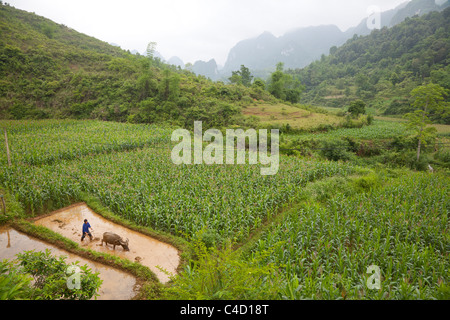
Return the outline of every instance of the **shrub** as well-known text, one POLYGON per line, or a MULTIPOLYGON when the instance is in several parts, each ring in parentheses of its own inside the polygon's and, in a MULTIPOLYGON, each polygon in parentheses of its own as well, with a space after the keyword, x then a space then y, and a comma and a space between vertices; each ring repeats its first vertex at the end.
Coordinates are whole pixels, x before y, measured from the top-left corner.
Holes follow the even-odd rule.
POLYGON ((3 260, 5 261, 0 261, 0 300, 4 300, 25 299, 29 296, 29 285, 32 279, 30 276, 22 274, 14 267, 13 263, 7 260, 3 260))
POLYGON ((17 255, 21 267, 23 272, 30 275, 34 278, 34 282, 30 297, 32 299, 40 299, 53 300, 57 299, 76 300, 88 300, 97 295, 97 292, 101 285, 102 281, 98 276, 98 272, 94 273, 86 266, 80 266, 80 284, 79 288, 70 288, 67 284, 67 271, 70 266, 77 266, 78 262, 69 265, 65 263, 66 256, 55 257, 51 255, 51 251, 47 249, 45 252, 26 251, 17 255))
POLYGON ((448 164, 446 165, 450 164, 450 150, 440 149, 434 156, 434 158, 439 161, 448 164))
POLYGON ((190 299, 207 300, 243 300, 266 299, 276 299, 281 282, 276 266, 271 263, 262 263, 270 256, 269 252, 265 252, 253 254, 247 259, 242 259, 232 248, 230 244, 226 245, 224 249, 212 248, 208 248, 200 241, 193 241, 193 250, 197 258, 196 261, 191 261, 178 276, 173 278, 173 284, 163 292, 164 299, 175 300, 186 300, 190 299))
POLYGON ((323 143, 323 147, 320 153, 324 157, 329 160, 334 161, 340 161, 338 160, 346 161, 350 160, 355 156, 350 152, 348 151, 349 147, 349 146, 348 142, 344 141, 324 141, 323 143))
POLYGON ((384 163, 393 166, 397 166, 406 167, 415 170, 420 171, 424 171, 428 170, 428 166, 430 162, 429 155, 424 155, 419 159, 421 160, 417 161, 417 153, 414 151, 402 151, 400 152, 393 152, 387 153, 384 157, 384 163))
POLYGON ((395 136, 393 140, 389 145, 389 147, 394 149, 395 151, 408 150, 413 150, 418 147, 417 146, 417 141, 411 137, 399 136, 395 136))
POLYGON ((370 175, 362 177, 357 178, 353 180, 353 184, 355 189, 360 192, 366 192, 370 191, 380 185, 380 178, 375 174, 370 174, 370 175))
POLYGON ((51 255, 51 251, 47 249, 45 252, 26 251, 17 255, 18 265, 7 260, 0 262, 0 300, 25 299, 40 299, 53 300, 57 299, 76 300, 88 300, 97 295, 97 292, 102 282, 99 278, 98 273, 92 273, 90 269, 86 266, 80 266, 80 279, 79 288, 69 288, 68 283, 68 275, 66 272, 70 266, 74 266, 78 267, 78 262, 69 265, 65 263, 66 256, 55 257, 51 255))

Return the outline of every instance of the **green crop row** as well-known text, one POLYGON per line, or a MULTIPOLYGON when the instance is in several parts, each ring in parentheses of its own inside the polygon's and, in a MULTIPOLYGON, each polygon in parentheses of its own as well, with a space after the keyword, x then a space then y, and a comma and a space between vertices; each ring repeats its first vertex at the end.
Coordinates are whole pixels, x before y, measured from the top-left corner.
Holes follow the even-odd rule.
POLYGON ((321 162, 299 161, 295 158, 281 157, 279 173, 274 176, 261 176, 260 165, 185 165, 177 166, 171 162, 171 148, 155 148, 147 147, 128 152, 114 152, 41 166, 17 166, 0 171, 0 178, 4 186, 13 192, 20 201, 31 211, 41 211, 50 204, 54 207, 62 207, 77 199, 82 192, 87 192, 97 197, 115 213, 140 225, 147 226, 181 235, 192 235, 202 228, 206 228, 213 239, 235 238, 241 240, 247 236, 268 217, 287 204, 296 200, 302 189, 308 182, 335 175, 348 175, 354 171, 353 166, 327 161, 321 162))
POLYGON ((327 299, 450 299, 449 273, 450 267, 449 255, 450 250, 449 221, 450 203, 450 187, 447 176, 411 173, 406 176, 388 181, 385 186, 371 191, 347 196, 336 190, 336 195, 324 204, 315 203, 304 205, 297 210, 293 210, 282 222, 266 232, 253 249, 253 252, 264 252, 270 250, 271 254, 266 262, 281 266, 285 280, 285 287, 281 290, 286 299, 302 299, 306 298, 327 299), (367 268, 372 265, 379 266, 381 273, 380 289, 370 289, 367 283, 371 274, 367 274, 367 268))
MULTIPOLYGON (((74 159, 89 155, 93 155, 106 152, 131 150, 149 145, 158 145, 170 143, 170 134, 173 129, 159 127, 151 125, 136 125, 124 123, 109 123, 100 121, 52 120, 33 121, 24 120, 22 121, 0 121, 0 128, 7 128, 8 142, 11 155, 11 163, 16 164, 39 165, 74 159)), ((6 149, 4 141, 4 133, 1 131, 0 148, 0 165, 6 165, 7 161, 6 149)))

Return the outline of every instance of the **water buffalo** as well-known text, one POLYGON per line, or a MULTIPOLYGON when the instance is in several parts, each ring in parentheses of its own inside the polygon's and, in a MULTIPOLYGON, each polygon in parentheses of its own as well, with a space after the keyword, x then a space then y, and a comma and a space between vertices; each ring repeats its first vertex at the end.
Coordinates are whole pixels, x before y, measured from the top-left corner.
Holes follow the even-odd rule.
POLYGON ((124 251, 129 251, 129 247, 128 246, 129 242, 128 238, 125 242, 119 235, 109 232, 105 232, 103 235, 103 237, 101 245, 103 245, 103 241, 104 242, 107 244, 112 244, 114 249, 116 245, 119 245, 123 247, 124 251))

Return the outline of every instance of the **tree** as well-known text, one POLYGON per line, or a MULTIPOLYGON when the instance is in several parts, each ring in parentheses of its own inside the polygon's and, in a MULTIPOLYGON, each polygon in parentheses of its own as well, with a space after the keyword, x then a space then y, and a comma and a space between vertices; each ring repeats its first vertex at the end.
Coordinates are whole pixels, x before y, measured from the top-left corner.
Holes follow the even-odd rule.
POLYGON ((366 104, 361 100, 358 100, 351 102, 348 112, 352 114, 353 117, 357 117, 362 114, 365 114, 366 111, 365 110, 366 104))
POLYGON ((279 99, 295 103, 299 102, 301 94, 304 88, 299 80, 292 75, 283 72, 284 64, 281 62, 276 65, 276 71, 271 74, 268 90, 272 95, 279 99))
POLYGON ((146 54, 148 58, 153 59, 157 44, 156 42, 150 42, 147 46, 146 54))
POLYGON ((285 98, 283 90, 284 84, 283 79, 284 75, 283 71, 284 65, 282 62, 278 63, 276 67, 276 71, 271 74, 270 83, 268 88, 270 93, 274 96, 279 99, 283 99, 284 100, 285 98))
POLYGON ((433 122, 429 118, 430 112, 441 113, 448 112, 449 108, 448 104, 444 101, 444 97, 446 94, 446 90, 437 84, 430 83, 430 84, 420 86, 411 91, 411 95, 414 99, 413 107, 416 109, 414 112, 406 114, 405 117, 409 120, 406 125, 415 132, 415 136, 418 140, 417 157, 417 161, 419 161, 422 144, 426 144, 428 140, 433 137, 436 131, 435 127, 426 127, 433 122))
POLYGON ((241 84, 247 87, 250 87, 252 82, 253 76, 248 68, 243 65, 241 65, 241 69, 238 71, 232 71, 232 75, 229 79, 231 83, 236 84, 241 84))
POLYGON ((259 78, 258 78, 253 82, 252 87, 256 89, 257 88, 262 89, 260 90, 264 90, 266 85, 265 84, 264 80, 263 80, 259 78))
POLYGON ((242 84, 247 87, 250 87, 252 82, 253 76, 248 68, 243 65, 241 65, 240 74, 242 78, 242 84))
POLYGON ((400 79, 397 73, 395 72, 394 71, 391 75, 389 81, 390 79, 390 81, 394 86, 400 82, 400 79))
POLYGON ((233 84, 240 84, 244 83, 242 81, 242 76, 240 75, 240 71, 232 71, 232 75, 229 79, 229 81, 233 84))

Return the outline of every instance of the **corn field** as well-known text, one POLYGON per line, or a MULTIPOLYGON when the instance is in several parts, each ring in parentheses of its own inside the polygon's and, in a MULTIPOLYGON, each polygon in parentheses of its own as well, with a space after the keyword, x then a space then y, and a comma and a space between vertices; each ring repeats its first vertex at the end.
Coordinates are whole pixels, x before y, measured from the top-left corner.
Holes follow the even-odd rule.
POLYGON ((279 289, 280 297, 287 299, 449 299, 450 241, 449 233, 450 187, 447 175, 409 172, 402 177, 392 178, 380 187, 353 193, 344 193, 345 184, 337 184, 331 196, 325 201, 305 200, 305 188, 315 182, 332 177, 345 180, 365 170, 348 163, 302 159, 281 155, 279 172, 273 176, 261 176, 260 165, 174 165, 171 160, 171 128, 92 121, 1 121, 0 125, 7 128, 13 166, 7 166, 4 142, 0 148, 0 186, 9 190, 23 205, 28 213, 34 215, 61 208, 81 200, 85 193, 97 198, 115 214, 134 223, 190 239, 201 231, 206 231, 216 244, 229 240, 245 242, 264 222, 283 210, 284 218, 264 231, 251 250, 251 254, 267 257, 265 263, 276 266, 284 284, 279 289), (377 265, 381 271, 381 290, 372 290, 367 288, 367 267, 377 265))
POLYGON ((352 166, 330 162, 300 161, 286 157, 282 159, 280 172, 274 177, 260 176, 260 166, 245 165, 227 166, 188 165, 176 166, 171 160, 170 130, 166 128, 91 121, 68 121, 56 122, 52 120, 20 125, 16 123, 9 124, 9 139, 15 165, 0 172, 1 184, 11 190, 30 212, 42 212, 48 207, 62 207, 78 200, 82 191, 96 196, 117 215, 141 225, 182 235, 191 235, 205 227, 219 239, 235 238, 241 240, 247 236, 267 218, 289 203, 293 202, 301 189, 310 181, 333 175, 347 175, 353 171, 352 166))
POLYGON ((171 150, 166 147, 157 148, 148 147, 127 152, 115 152, 69 161, 61 161, 55 164, 31 167, 27 166, 17 166, 3 171, 0 175, 3 185, 13 191, 18 199, 32 212, 41 212, 47 203, 61 207, 78 198, 81 192, 86 192, 97 197, 117 215, 141 225, 167 231, 179 235, 192 235, 203 227, 221 239, 231 238, 241 240, 247 236, 266 219, 288 204, 294 201, 304 186, 310 181, 333 175, 347 175, 354 171, 352 166, 328 162, 305 162, 287 158, 281 160, 279 173, 275 176, 261 176, 259 166, 243 165, 229 166, 187 165, 177 166, 172 163, 170 158, 171 150))
POLYGON ((446 176, 422 174, 410 174, 406 176, 392 180, 383 188, 346 197, 336 190, 336 195, 323 205, 315 203, 301 206, 298 210, 294 210, 280 223, 264 234, 254 248, 253 252, 272 251, 267 261, 281 266, 286 281, 283 296, 288 299, 449 299, 450 245, 449 229, 450 187, 446 176), (368 290, 367 281, 369 277, 366 269, 373 264, 381 269, 381 288, 377 290, 368 290))
MULTIPOLYGON (((86 156, 115 151, 117 152, 131 150, 150 145, 158 145, 170 142, 170 128, 163 128, 147 125, 137 125, 118 123, 109 123, 97 121, 53 120, 31 121, 0 121, 0 128, 6 128, 7 130, 12 162, 17 164, 34 165, 50 164, 65 160, 71 160, 86 156)), ((0 153, 0 165, 5 165, 7 160, 5 151, 0 153)), ((3 131, 1 137, 1 152, 5 148, 3 131)))

